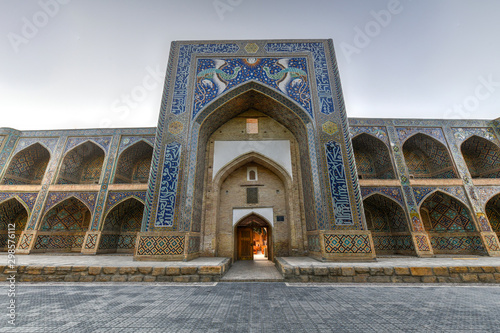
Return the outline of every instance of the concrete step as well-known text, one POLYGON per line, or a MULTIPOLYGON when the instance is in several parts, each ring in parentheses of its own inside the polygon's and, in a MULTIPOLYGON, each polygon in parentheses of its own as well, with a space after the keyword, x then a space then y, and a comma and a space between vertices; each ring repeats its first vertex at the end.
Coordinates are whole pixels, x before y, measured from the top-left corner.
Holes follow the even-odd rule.
POLYGON ((284 280, 283 276, 277 270, 274 263, 271 261, 263 259, 264 260, 258 260, 236 261, 227 272, 220 280, 222 282, 283 282, 284 280))

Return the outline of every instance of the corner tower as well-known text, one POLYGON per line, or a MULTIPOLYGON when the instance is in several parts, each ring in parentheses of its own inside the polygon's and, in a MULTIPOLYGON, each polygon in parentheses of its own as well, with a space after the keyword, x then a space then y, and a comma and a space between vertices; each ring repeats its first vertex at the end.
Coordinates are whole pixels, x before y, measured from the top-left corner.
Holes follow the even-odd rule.
POLYGON ((156 136, 142 229, 138 236, 135 259, 187 260, 200 256, 228 256, 237 261, 246 250, 242 248, 252 243, 239 228, 265 229, 258 238, 269 259, 276 256, 309 255, 321 260, 371 259, 375 256, 371 235, 366 226, 333 44, 331 40, 258 40, 254 41, 181 41, 172 43, 156 136))

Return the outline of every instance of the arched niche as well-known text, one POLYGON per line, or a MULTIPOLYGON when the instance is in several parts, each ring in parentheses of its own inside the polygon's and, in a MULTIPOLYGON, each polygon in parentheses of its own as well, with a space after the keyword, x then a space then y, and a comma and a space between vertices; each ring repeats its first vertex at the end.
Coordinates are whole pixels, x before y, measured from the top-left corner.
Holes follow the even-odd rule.
POLYGON ((500 147, 488 140, 474 135, 463 142, 461 146, 461 151, 472 178, 500 178, 500 147))
POLYGON ((18 185, 41 184, 46 169, 50 158, 50 153, 45 147, 38 143, 36 143, 18 152, 12 159, 8 167, 2 182, 2 184, 11 185, 18 185))
POLYGON ((270 222, 262 216, 252 213, 240 219, 234 226, 234 246, 235 260, 273 260, 274 256, 274 249, 273 228, 270 222))
POLYGON ((488 201, 485 206, 485 211, 493 231, 497 233, 497 235, 500 235, 500 193, 494 196, 490 199, 488 201))
POLYGON ((106 217, 102 226, 102 233, 99 244, 98 252, 101 253, 116 252, 133 253, 135 246, 135 242, 137 235, 141 228, 141 224, 144 210, 144 203, 136 198, 131 197, 115 205, 109 212, 106 217))
POLYGON ((105 153, 103 149, 92 141, 86 141, 86 142, 75 147, 68 152, 66 154, 62 162, 57 180, 57 184, 99 184, 105 153))
POLYGON ((371 135, 363 133, 351 139, 356 162, 357 172, 360 179, 394 179, 395 175, 393 166, 387 145, 379 139, 371 135))
POLYGON ((70 197, 59 203, 47 211, 44 215, 39 225, 37 236, 33 250, 35 252, 80 252, 82 247, 83 241, 85 234, 88 229, 91 219, 91 213, 88 207, 81 201, 74 197, 70 197))
POLYGON ((115 184, 126 183, 147 183, 148 181, 153 150, 152 146, 144 141, 139 141, 126 149, 121 153, 118 159, 116 169, 114 181, 115 184))
POLYGON ((366 219, 368 227, 372 234, 376 251, 381 254, 408 254, 415 255, 414 245, 409 230, 409 222, 406 214, 402 206, 392 199, 378 193, 376 193, 364 199, 363 204, 366 219))
POLYGON ((423 220, 424 228, 429 234, 434 253, 439 254, 469 254, 484 253, 484 248, 480 237, 477 232, 471 212, 470 208, 460 201, 446 193, 439 191, 435 191, 428 195, 420 206, 420 214, 423 220))
POLYGON ((0 251, 7 251, 8 249, 9 229, 14 231, 15 237, 14 239, 10 238, 17 245, 20 235, 25 228, 28 220, 29 216, 28 210, 24 206, 17 198, 10 198, 0 203, 0 251))
POLYGON ((405 141, 403 145, 403 152, 406 164, 411 178, 433 178, 437 179, 442 178, 457 178, 457 174, 448 149, 439 141, 423 133, 417 133, 405 141))

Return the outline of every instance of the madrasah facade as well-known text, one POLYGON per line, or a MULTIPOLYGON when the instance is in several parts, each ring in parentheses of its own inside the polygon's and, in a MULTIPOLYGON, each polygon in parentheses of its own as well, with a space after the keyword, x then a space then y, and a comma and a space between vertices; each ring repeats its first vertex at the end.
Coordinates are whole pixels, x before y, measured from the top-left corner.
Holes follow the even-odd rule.
POLYGON ((228 257, 234 260, 252 260, 258 255, 272 260, 276 257, 307 256, 323 261, 373 260, 378 255, 401 255, 427 257, 442 254, 500 255, 500 126, 496 120, 448 120, 347 118, 332 40, 182 41, 172 43, 157 128, 145 128, 28 131, 0 128, 0 250, 7 251, 9 243, 16 243, 16 254, 71 252, 86 254, 133 253, 135 260, 190 260, 197 257, 228 257))

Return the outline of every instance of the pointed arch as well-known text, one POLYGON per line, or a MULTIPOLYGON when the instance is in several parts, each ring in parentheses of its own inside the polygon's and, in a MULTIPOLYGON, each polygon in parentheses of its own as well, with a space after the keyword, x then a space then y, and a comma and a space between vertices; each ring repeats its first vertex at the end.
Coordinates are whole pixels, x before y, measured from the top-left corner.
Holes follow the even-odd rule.
POLYGON ((51 157, 50 151, 40 143, 36 142, 16 153, 10 162, 1 184, 14 185, 36 185, 41 184, 42 180, 51 157))
POLYGON ((29 210, 24 202, 16 196, 3 201, 0 204, 0 251, 8 251, 9 239, 16 244, 17 243, 22 232, 25 228, 29 217, 29 210), (9 237, 9 229, 12 230, 12 226, 14 226, 14 239, 9 237))
POLYGON ((461 151, 472 178, 500 178, 500 147, 494 143, 484 138, 474 135, 465 140, 461 145, 461 151))
POLYGON ((139 140, 121 152, 117 160, 117 164, 113 183, 147 183, 149 176, 150 168, 153 152, 153 148, 151 144, 145 140, 139 140))
POLYGON ((352 139, 352 143, 358 175, 360 179, 395 179, 395 174, 391 156, 390 155, 388 147, 383 141, 376 137, 367 133, 361 133, 352 139))
POLYGON ((485 206, 485 212, 492 228, 495 233, 496 231, 497 235, 500 235, 500 193, 497 193, 497 194, 490 198, 487 202, 485 206))
POLYGON ((114 205, 112 209, 107 213, 102 226, 102 233, 99 244, 98 251, 100 253, 121 252, 132 253, 135 247, 135 242, 137 235, 141 228, 144 209, 144 203, 136 197, 133 196, 125 198, 118 203, 114 205))
POLYGON ((58 177, 56 183, 59 184, 96 184, 100 182, 101 173, 105 157, 105 151, 102 147, 91 140, 88 140, 74 147, 66 153, 61 164, 58 177))
POLYGON ((91 218, 91 212, 88 206, 82 201, 74 196, 71 196, 51 207, 44 215, 40 224, 39 230, 44 231, 87 231, 91 218))
POLYGON ((392 198, 382 193, 374 192, 363 199, 363 205, 368 228, 372 233, 375 248, 377 252, 385 254, 406 254, 415 255, 415 248, 410 233, 408 216, 402 206, 392 198))
POLYGON ((428 216, 429 220, 423 222, 427 232, 472 232, 476 230, 470 208, 459 199, 438 189, 425 196, 419 207, 420 211, 425 210, 423 217, 428 216))
POLYGON ((411 178, 457 178, 457 173, 449 151, 442 143, 428 135, 421 133, 416 133, 407 139, 403 145, 403 152, 406 164, 411 178))

